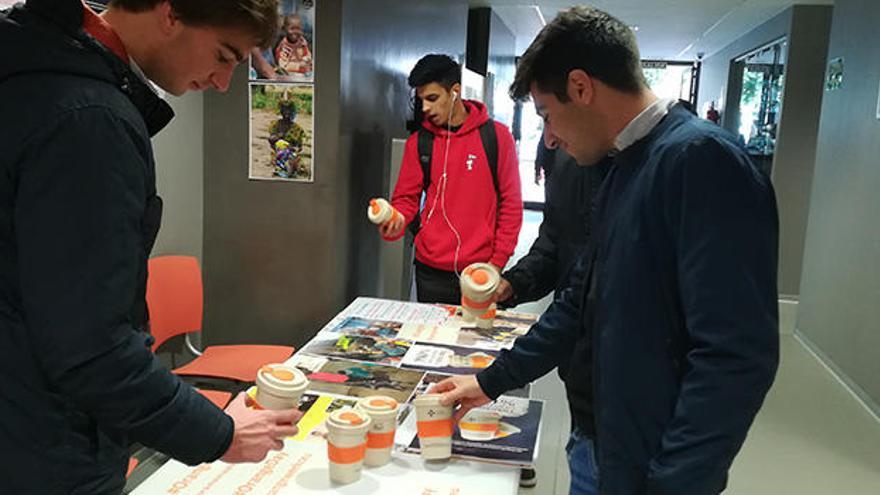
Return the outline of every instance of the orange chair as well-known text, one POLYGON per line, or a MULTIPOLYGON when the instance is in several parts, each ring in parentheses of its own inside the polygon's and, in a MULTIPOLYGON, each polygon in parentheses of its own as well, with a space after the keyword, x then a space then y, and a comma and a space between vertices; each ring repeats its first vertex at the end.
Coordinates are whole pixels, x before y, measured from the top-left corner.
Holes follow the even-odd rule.
POLYGON ((189 363, 172 371, 179 375, 231 379, 243 382, 254 382, 258 371, 264 364, 282 362, 293 354, 294 348, 285 346, 267 345, 230 345, 212 346, 200 351, 191 344, 188 334, 202 330, 203 289, 200 269, 196 258, 188 256, 161 256, 149 259, 146 297, 150 318, 150 329, 155 341, 152 347, 154 352, 170 338, 184 334, 187 348, 197 357, 189 363))

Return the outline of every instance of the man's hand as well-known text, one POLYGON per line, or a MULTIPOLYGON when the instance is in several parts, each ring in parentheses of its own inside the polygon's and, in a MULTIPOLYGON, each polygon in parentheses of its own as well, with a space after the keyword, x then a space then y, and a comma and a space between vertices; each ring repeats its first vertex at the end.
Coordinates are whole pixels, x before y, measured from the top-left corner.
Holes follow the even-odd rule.
POLYGON ((511 298, 514 294, 513 288, 509 281, 502 277, 496 290, 493 296, 493 301, 497 303, 506 301, 511 298))
POLYGON ((392 219, 378 226, 379 231, 382 236, 386 238, 393 238, 398 236, 405 226, 405 223, 403 215, 393 215, 392 219))
POLYGON ((478 382, 475 375, 463 375, 459 376, 453 376, 440 382, 429 391, 432 393, 438 393, 442 394, 440 401, 443 406, 459 404, 459 408, 455 412, 454 417, 455 423, 459 422, 466 413, 472 409, 490 403, 491 399, 485 395, 478 382))
POLYGON ((249 409, 247 401, 247 393, 240 393, 225 410, 227 414, 233 418, 235 431, 230 447, 220 460, 229 463, 254 462, 262 461, 271 450, 281 450, 283 446, 283 438, 298 434, 298 429, 295 424, 302 417, 302 413, 295 409, 280 411, 259 410, 249 409))

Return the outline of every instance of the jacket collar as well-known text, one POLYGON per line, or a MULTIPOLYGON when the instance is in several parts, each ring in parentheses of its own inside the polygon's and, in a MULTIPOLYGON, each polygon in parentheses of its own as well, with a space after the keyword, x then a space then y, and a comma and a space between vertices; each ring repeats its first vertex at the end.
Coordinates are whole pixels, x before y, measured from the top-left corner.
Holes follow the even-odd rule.
POLYGON ((27 0, 25 9, 40 17, 89 50, 98 54, 112 73, 112 82, 126 95, 142 116, 150 137, 154 136, 170 122, 174 115, 172 108, 150 88, 149 83, 141 78, 132 70, 124 46, 110 26, 105 23, 80 0, 27 0))

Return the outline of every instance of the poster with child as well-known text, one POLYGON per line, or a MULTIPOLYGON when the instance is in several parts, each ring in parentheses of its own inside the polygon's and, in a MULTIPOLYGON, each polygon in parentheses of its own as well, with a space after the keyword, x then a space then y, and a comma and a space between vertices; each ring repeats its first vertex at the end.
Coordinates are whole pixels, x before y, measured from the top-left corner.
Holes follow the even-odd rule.
POLYGON ((250 62, 250 79, 254 81, 280 81, 314 83, 314 44, 315 0, 279 0, 279 24, 277 34, 269 46, 264 49, 254 48, 251 53, 250 62))

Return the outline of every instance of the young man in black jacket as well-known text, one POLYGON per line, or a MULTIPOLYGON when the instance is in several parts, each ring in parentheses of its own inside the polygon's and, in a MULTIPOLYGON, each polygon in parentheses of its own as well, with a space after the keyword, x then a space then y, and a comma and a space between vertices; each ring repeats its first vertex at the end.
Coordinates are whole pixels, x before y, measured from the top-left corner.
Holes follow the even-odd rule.
POLYGON ((556 147, 552 141, 548 158, 554 172, 545 174, 545 198, 543 217, 538 236, 527 253, 512 267, 503 273, 496 295, 496 301, 505 308, 541 299, 560 286, 569 270, 574 264, 580 252, 587 246, 590 235, 591 214, 597 192, 610 166, 610 159, 593 166, 578 166, 574 158, 556 147))
MULTIPOLYGON (((596 194, 610 166, 610 160, 605 160, 594 166, 579 166, 573 157, 558 148, 552 135, 544 135, 542 145, 547 152, 543 159, 548 161, 549 168, 545 168, 545 193, 544 218, 539 228, 539 234, 527 254, 518 261, 515 266, 503 273, 495 298, 501 308, 505 308, 540 299, 560 287, 581 252, 587 247, 590 236, 591 217, 596 194)), ((520 481, 521 486, 530 487, 537 483, 535 470, 529 469, 523 471, 520 481)), ((561 379, 566 382, 568 365, 567 360, 558 364, 557 369, 561 379)), ((573 483, 586 484, 573 477, 573 483)))
POLYGON ((4 493, 54 495, 120 493, 124 487, 129 445, 137 441, 192 465, 221 458, 229 462, 255 462, 283 446, 282 438, 296 432, 297 411, 249 411, 240 395, 225 413, 160 365, 149 349, 151 339, 145 330, 147 261, 160 224, 161 202, 155 190, 155 170, 150 140, 174 116, 169 106, 156 95, 144 76, 174 96, 200 89, 226 90, 234 68, 255 45, 267 43, 276 30, 276 0, 113 0, 102 18, 78 0, 29 0, 0 14, 0 46, 6 47, 0 66, 0 271, 0 457, 4 493))
POLYGON ((727 473, 774 378, 778 362, 778 326, 776 285, 778 224, 774 192, 768 178, 757 169, 734 136, 688 112, 674 101, 657 99, 644 82, 634 35, 624 23, 596 9, 572 8, 547 25, 521 58, 511 93, 516 99, 531 95, 549 133, 581 164, 593 164, 611 153, 614 163, 598 195, 590 250, 579 261, 553 303, 532 330, 479 375, 454 377, 437 385, 445 403, 460 403, 458 416, 544 374, 566 360, 570 361, 567 391, 580 437, 571 437, 582 458, 570 467, 598 474, 598 484, 572 492, 611 495, 716 495, 726 487, 727 473))

